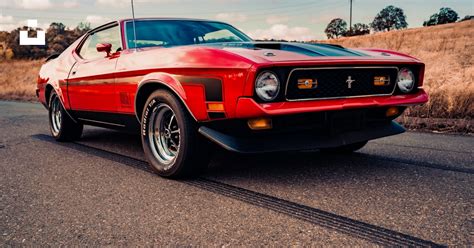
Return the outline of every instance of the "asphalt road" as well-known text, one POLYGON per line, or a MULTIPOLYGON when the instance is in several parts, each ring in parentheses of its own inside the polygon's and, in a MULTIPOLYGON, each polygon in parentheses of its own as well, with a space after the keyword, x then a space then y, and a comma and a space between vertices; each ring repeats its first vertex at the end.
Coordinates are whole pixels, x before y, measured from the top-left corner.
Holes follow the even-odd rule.
POLYGON ((209 172, 196 180, 176 181, 162 179, 148 170, 142 154, 139 136, 98 128, 86 128, 83 139, 76 143, 57 143, 50 138, 46 110, 38 104, 10 102, 0 102, 0 246, 33 245, 113 245, 232 246, 302 246, 315 245, 346 246, 350 245, 365 246, 371 245, 424 246, 448 245, 453 246, 473 246, 474 228, 473 196, 474 174, 474 137, 409 132, 401 135, 373 141, 357 154, 333 157, 314 152, 297 152, 266 155, 240 155, 218 150, 211 163, 209 172))

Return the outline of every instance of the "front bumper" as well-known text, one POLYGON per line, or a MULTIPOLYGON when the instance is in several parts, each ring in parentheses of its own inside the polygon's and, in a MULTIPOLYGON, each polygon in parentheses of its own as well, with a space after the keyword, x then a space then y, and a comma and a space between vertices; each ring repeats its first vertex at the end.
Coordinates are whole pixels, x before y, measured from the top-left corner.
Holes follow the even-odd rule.
POLYGON ((361 129, 336 133, 308 133, 304 132, 292 133, 285 133, 263 136, 232 136, 208 127, 203 126, 198 129, 200 133, 215 143, 228 150, 241 153, 256 153, 286 151, 309 150, 324 148, 330 148, 374 139, 402 133, 406 130, 396 122, 392 121, 376 125, 368 125, 361 129))
POLYGON ((348 98, 328 100, 297 101, 289 102, 261 103, 257 103, 254 99, 246 97, 239 98, 236 108, 235 114, 235 118, 251 118, 267 116, 286 115, 305 113, 328 111, 334 111, 358 108, 371 108, 395 106, 407 106, 425 104, 428 100, 428 95, 423 89, 419 89, 417 93, 413 94, 386 96, 379 96, 355 98, 348 98))

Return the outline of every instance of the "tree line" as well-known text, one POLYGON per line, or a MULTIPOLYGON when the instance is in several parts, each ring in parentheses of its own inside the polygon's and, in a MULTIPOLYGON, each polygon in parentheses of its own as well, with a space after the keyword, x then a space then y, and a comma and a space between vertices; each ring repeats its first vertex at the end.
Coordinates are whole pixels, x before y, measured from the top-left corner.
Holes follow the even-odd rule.
POLYGON ((19 45, 19 38, 20 30, 28 30, 28 37, 36 37, 37 31, 42 30, 38 28, 34 29, 26 26, 18 28, 10 32, 0 31, 0 60, 4 59, 9 60, 14 58, 17 59, 36 59, 43 58, 50 55, 64 51, 67 47, 84 34, 90 29, 90 23, 79 23, 75 28, 71 29, 67 28, 64 24, 56 22, 52 22, 46 31, 46 45, 42 46, 38 45, 30 46, 23 46, 19 45))
MULTIPOLYGON (((396 29, 404 29, 408 27, 408 24, 406 20, 406 16, 401 8, 390 5, 383 9, 377 14, 372 22, 368 24, 361 23, 357 23, 348 28, 345 20, 338 18, 331 20, 324 31, 329 39, 370 34, 372 30, 375 32, 390 31, 396 29)), ((458 21, 459 17, 456 11, 455 11, 450 8, 444 7, 437 13, 431 15, 429 19, 423 23, 423 26, 432 26, 442 24, 452 23, 458 21)), ((468 15, 459 21, 474 19, 474 16, 468 15)))

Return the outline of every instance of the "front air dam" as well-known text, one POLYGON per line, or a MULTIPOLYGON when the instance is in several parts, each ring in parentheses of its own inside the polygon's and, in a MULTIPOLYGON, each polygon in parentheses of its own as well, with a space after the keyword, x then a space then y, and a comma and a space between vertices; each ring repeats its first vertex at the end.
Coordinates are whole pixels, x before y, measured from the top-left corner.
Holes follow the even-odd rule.
POLYGON ((324 148, 332 148, 384 137, 399 134, 405 132, 404 128, 393 120, 385 125, 381 125, 376 127, 369 127, 355 131, 343 132, 331 135, 326 134, 310 135, 306 133, 278 134, 272 136, 244 138, 231 136, 204 126, 199 127, 199 132, 204 136, 227 150, 240 153, 259 153, 285 151, 310 150, 324 148))

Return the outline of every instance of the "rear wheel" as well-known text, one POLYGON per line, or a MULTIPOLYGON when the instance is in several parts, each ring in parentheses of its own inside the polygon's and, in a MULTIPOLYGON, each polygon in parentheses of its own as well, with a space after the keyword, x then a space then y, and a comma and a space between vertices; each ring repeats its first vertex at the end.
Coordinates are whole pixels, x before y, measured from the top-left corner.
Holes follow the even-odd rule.
POLYGON ((83 129, 83 125, 75 122, 66 112, 57 94, 53 92, 50 97, 49 104, 49 116, 50 130, 52 135, 56 140, 61 141, 70 141, 79 139, 81 137, 83 129))
POLYGON ((174 178, 192 175, 201 172, 206 169, 209 161, 209 148, 208 141, 197 132, 197 125, 179 100, 174 95, 167 91, 163 90, 158 90, 150 95, 145 105, 141 122, 141 136, 143 148, 146 156, 152 168, 161 176, 174 178))
POLYGON ((351 153, 361 149, 362 148, 369 142, 367 141, 362 141, 364 142, 360 142, 342 146, 331 148, 326 148, 320 149, 321 152, 328 153, 351 153))

